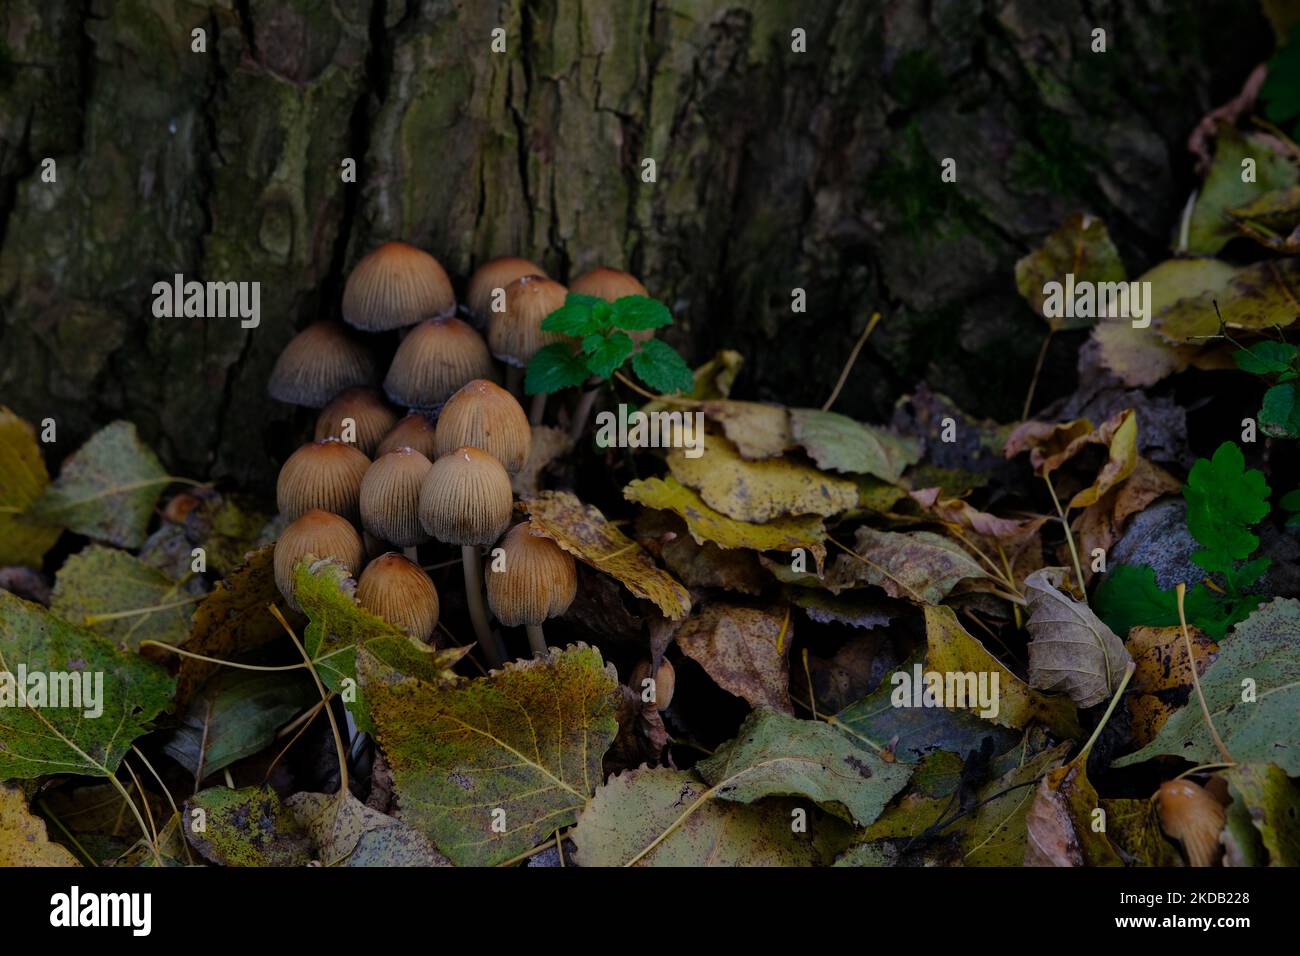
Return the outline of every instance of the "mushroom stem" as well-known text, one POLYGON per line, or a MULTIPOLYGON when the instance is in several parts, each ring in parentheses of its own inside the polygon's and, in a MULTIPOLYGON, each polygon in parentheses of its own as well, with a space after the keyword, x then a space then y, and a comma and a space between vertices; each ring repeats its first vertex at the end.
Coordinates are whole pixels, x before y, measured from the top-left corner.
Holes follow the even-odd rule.
POLYGON ((531 650, 535 656, 545 656, 547 652, 547 647, 543 631, 543 624, 526 624, 526 630, 531 650))
POLYGON ((575 408, 570 433, 575 443, 581 439, 595 402, 600 393, 600 387, 598 386, 590 388, 583 393, 575 408))
POLYGON ((540 393, 533 396, 532 402, 530 408, 530 424, 535 426, 542 424, 547 393, 540 393))
POLYGON ((492 667, 501 667, 505 662, 505 649, 492 634, 489 627, 488 616, 484 600, 482 574, 477 545, 462 545, 462 555, 467 603, 471 619, 477 639, 492 667))
POLYGON ((523 396, 523 392, 524 370, 514 365, 507 365, 506 370, 506 388, 510 393, 518 398, 523 396))
POLYGON ((410 546, 403 549, 403 555, 412 562, 419 565, 418 550, 416 546, 410 546))

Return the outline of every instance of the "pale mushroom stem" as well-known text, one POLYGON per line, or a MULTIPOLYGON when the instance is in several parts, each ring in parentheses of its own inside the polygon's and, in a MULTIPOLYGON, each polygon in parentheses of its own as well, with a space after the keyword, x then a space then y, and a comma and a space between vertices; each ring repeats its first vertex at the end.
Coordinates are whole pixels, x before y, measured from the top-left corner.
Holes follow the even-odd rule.
POLYGON ((419 565, 418 551, 416 546, 410 546, 403 549, 403 555, 412 562, 419 565))
POLYGON ((483 585, 478 548, 473 545, 462 545, 462 555, 467 603, 476 637, 491 666, 500 667, 504 665, 506 656, 503 644, 491 632, 483 594, 483 585))
POLYGON ((525 629, 527 634, 531 650, 535 656, 545 656, 548 650, 543 631, 543 624, 527 624, 525 629))
POLYGON ((592 410, 600 392, 599 385, 585 390, 575 408, 570 434, 575 442, 581 439, 592 410))
POLYGON ((524 396, 523 395, 524 370, 514 365, 507 365, 506 370, 506 389, 517 398, 524 396))
POLYGON ((530 424, 536 426, 542 423, 547 395, 546 393, 540 393, 533 396, 530 411, 530 424))

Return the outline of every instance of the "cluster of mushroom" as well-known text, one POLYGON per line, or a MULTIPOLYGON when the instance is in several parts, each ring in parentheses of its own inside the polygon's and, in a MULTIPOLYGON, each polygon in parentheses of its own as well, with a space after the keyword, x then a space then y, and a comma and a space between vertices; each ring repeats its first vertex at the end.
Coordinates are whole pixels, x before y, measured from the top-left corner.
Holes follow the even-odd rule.
MULTIPOLYGON (((359 262, 347 280, 341 309, 345 324, 318 320, 292 339, 273 368, 268 391, 276 400, 319 409, 314 441, 296 450, 282 466, 277 485, 277 507, 290 522, 275 543, 275 580, 288 603, 297 609, 291 572, 305 558, 334 558, 356 576, 358 602, 420 641, 432 643, 441 610, 437 590, 418 560, 416 547, 432 540, 460 547, 469 613, 480 646, 494 667, 506 660, 504 641, 491 629, 484 594, 481 548, 500 543, 486 580, 487 605, 503 627, 525 626, 533 653, 545 652, 542 621, 565 612, 577 592, 574 560, 551 540, 531 534, 526 521, 510 529, 513 501, 510 477, 528 460, 533 424, 540 422, 544 402, 534 402, 532 424, 515 397, 500 385, 494 357, 507 365, 508 379, 516 383, 536 350, 563 337, 540 330, 543 319, 564 303, 568 291, 527 260, 502 257, 483 264, 469 281, 467 318, 488 326, 487 339, 460 317, 449 277, 432 255, 394 241, 376 248, 359 262), (354 330, 375 334, 401 330, 402 336, 380 388, 371 348, 354 330), (400 420, 393 406, 409 410, 400 420)), ((630 275, 601 267, 575 281, 574 290, 611 298, 645 291, 630 275)))

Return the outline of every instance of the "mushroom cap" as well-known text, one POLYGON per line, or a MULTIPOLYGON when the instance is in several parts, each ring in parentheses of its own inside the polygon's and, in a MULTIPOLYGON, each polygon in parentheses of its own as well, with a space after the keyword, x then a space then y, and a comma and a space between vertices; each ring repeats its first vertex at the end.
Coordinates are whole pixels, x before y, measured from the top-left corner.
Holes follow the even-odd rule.
POLYGON ((342 313, 345 323, 374 333, 412 325, 455 308, 455 298, 450 279, 436 259, 422 250, 403 242, 388 242, 371 251, 358 262, 347 279, 342 301, 342 313))
POLYGON ((506 311, 502 313, 490 313, 488 342, 492 355, 511 366, 526 367, 535 352, 548 344, 569 341, 566 337, 557 333, 543 331, 540 326, 545 318, 566 303, 567 291, 563 285, 543 276, 529 275, 516 280, 506 287, 506 311))
POLYGON ((435 452, 440 456, 463 446, 472 446, 486 451, 495 457, 511 475, 517 473, 527 460, 531 443, 531 427, 527 416, 518 402, 508 391, 489 381, 479 379, 469 382, 448 399, 438 418, 435 440, 435 452))
POLYGON ((1190 780, 1181 779, 1163 782, 1156 793, 1156 805, 1162 829, 1171 837, 1179 840, 1187 854, 1190 865, 1194 867, 1207 867, 1217 864, 1223 850, 1219 838, 1226 822, 1226 813, 1221 803, 1204 788, 1190 780))
POLYGON ((420 493, 419 506, 420 521, 426 532, 441 542, 465 546, 492 544, 509 524, 513 501, 509 476, 502 465, 491 454, 467 445, 438 458, 426 474, 420 493))
POLYGON ((418 409, 436 409, 457 389, 475 378, 494 379, 497 373, 486 344, 480 335, 468 324, 454 317, 425 320, 409 332, 398 347, 384 381, 384 389, 391 400, 400 405, 418 409))
MULTIPOLYGON (((670 705, 675 687, 675 669, 669 660, 664 656, 655 675, 654 702, 659 710, 665 709, 670 705)), ((639 695, 643 693, 643 681, 651 676, 651 660, 645 657, 634 666, 628 681, 629 687, 639 695)))
POLYGON ((295 610, 301 610, 294 596, 292 575, 295 567, 304 557, 332 558, 338 561, 352 574, 364 563, 363 543, 355 528, 345 519, 329 512, 313 509, 304 513, 284 529, 275 543, 273 558, 274 574, 277 586, 290 607, 295 610))
POLYGON ((371 462, 359 449, 333 438, 328 438, 299 447, 285 462, 280 471, 277 482, 277 503, 279 510, 292 521, 311 509, 318 509, 336 514, 354 523, 359 519, 359 499, 361 482, 371 462))
POLYGON ((409 414, 396 423, 384 437, 375 450, 375 458, 401 447, 409 447, 419 452, 432 461, 435 457, 435 425, 428 415, 422 412, 416 411, 409 414))
POLYGON ((498 619, 504 626, 536 625, 567 610, 576 595, 577 579, 574 559, 549 538, 531 535, 528 521, 512 527, 499 546, 504 550, 504 570, 491 570, 486 576, 487 601, 498 619))
POLYGON ((360 484, 359 508, 362 525, 367 532, 400 548, 412 547, 429 540, 419 521, 419 502, 422 483, 432 465, 424 455, 408 447, 402 447, 381 456, 370 464, 360 484))
POLYGON ((397 421, 397 414, 384 400, 378 389, 369 387, 354 387, 343 391, 327 404, 317 418, 314 436, 316 440, 332 437, 342 441, 344 420, 351 418, 354 424, 354 441, 345 443, 352 444, 367 456, 371 456, 382 439, 393 427, 397 421))
POLYGON ((439 619, 440 603, 436 588, 426 572, 417 564, 398 553, 389 551, 369 562, 357 582, 357 599, 362 606, 415 639, 424 643, 430 643, 439 619))
POLYGON ((355 386, 372 385, 376 379, 376 366, 369 350, 342 325, 335 322, 317 321, 296 334, 277 358, 268 382, 268 394, 275 400, 308 407, 320 408, 345 389, 355 386))
POLYGON ((466 298, 467 305, 472 312, 484 317, 490 314, 494 291, 499 288, 503 290, 516 280, 528 275, 546 276, 544 270, 533 262, 519 257, 503 256, 486 261, 475 270, 469 281, 466 298))
MULTIPOLYGON (((648 292, 642 283, 629 273, 608 267, 598 266, 581 275, 570 284, 569 290, 572 292, 595 296, 611 303, 624 296, 649 296, 648 292)), ((636 342, 643 342, 653 338, 656 330, 655 329, 628 331, 628 335, 636 342)))

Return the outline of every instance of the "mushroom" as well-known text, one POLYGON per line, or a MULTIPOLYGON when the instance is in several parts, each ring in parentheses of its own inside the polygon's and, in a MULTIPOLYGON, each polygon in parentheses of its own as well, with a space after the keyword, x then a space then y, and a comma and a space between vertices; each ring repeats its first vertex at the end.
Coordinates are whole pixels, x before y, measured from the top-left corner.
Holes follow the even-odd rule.
POLYGON ((448 275, 437 260, 422 250, 402 242, 388 242, 373 250, 358 262, 347 279, 342 301, 342 313, 345 323, 366 331, 379 332, 410 326, 434 316, 450 313, 455 307, 454 293, 448 275))
POLYGON ((435 457, 435 425, 429 416, 422 412, 417 411, 409 414, 396 423, 379 444, 375 452, 375 458, 401 447, 409 447, 421 453, 431 460, 435 457))
POLYGON ((389 398, 400 405, 423 410, 435 410, 454 392, 469 381, 479 378, 493 379, 496 373, 487 345, 473 328, 456 317, 425 320, 409 332, 398 347, 384 381, 384 388, 389 398))
POLYGON ((425 475, 419 498, 419 519, 425 531, 441 542, 461 546, 468 607, 477 638, 494 667, 505 661, 504 644, 490 632, 483 596, 482 572, 478 548, 495 542, 508 525, 513 501, 509 476, 498 460, 481 449, 466 446, 439 457, 425 475))
POLYGON ((422 482, 433 464, 422 454, 408 447, 401 447, 377 458, 368 468, 360 484, 359 503, 361 522, 367 532, 398 547, 411 549, 429 539, 421 525, 419 517, 419 504, 422 482))
MULTIPOLYGON (((567 291, 564 286, 543 276, 532 275, 519 278, 505 288, 505 313, 491 313, 488 331, 488 344, 493 356, 507 365, 511 391, 518 392, 519 379, 532 357, 540 348, 553 343, 570 341, 566 336, 541 330, 543 320, 566 303, 567 291)), ((535 396, 529 419, 535 424, 539 423, 545 400, 544 395, 535 396)))
MULTIPOLYGON (((651 699, 658 709, 665 709, 670 705, 675 687, 675 668, 665 656, 654 675, 653 693, 651 699)), ((645 689, 644 683, 651 675, 651 660, 645 657, 634 666, 629 679, 629 686, 640 696, 645 689)))
POLYGON ((549 538, 532 535, 529 522, 523 522, 511 529, 499 545, 503 552, 503 570, 493 570, 487 577, 487 599, 496 617, 505 626, 525 626, 533 655, 545 655, 546 647, 542 624, 548 618, 562 615, 568 608, 576 595, 577 579, 574 559, 549 538))
POLYGON ((296 519, 309 510, 318 509, 336 514, 355 524, 359 518, 359 498, 362 479, 370 465, 369 459, 359 450, 334 438, 327 438, 300 447, 286 460, 279 473, 276 492, 278 509, 290 520, 296 519))
MULTIPOLYGON (((570 284, 569 291, 597 297, 612 303, 618 299, 628 296, 649 296, 648 292, 642 283, 629 273, 603 266, 598 266, 581 275, 570 284)), ((641 342, 654 337, 654 329, 631 331, 627 333, 634 341, 641 342)))
POLYGON ((388 552, 369 562, 357 582, 357 600, 365 608, 422 643, 430 644, 439 618, 440 604, 436 588, 426 572, 416 563, 396 552, 388 552))
POLYGON ((315 440, 333 437, 353 445, 366 455, 371 456, 381 440, 393 427, 398 417, 377 389, 369 387, 354 387, 344 391, 328 403, 318 416, 315 428, 315 440), (349 419, 352 428, 345 427, 349 419))
POLYGON ((364 561, 363 544, 355 528, 340 516, 318 509, 312 509, 303 514, 285 528, 275 543, 273 556, 274 578, 289 607, 301 611, 293 591, 293 569, 304 557, 332 558, 338 561, 352 574, 364 561))
POLYGON ((268 382, 268 393, 272 398, 286 403, 315 408, 320 408, 345 389, 375 383, 376 369, 373 358, 366 347, 355 339, 340 323, 318 321, 299 332, 287 345, 276 360, 268 382))
POLYGON ((1178 779, 1162 783, 1155 796, 1157 810, 1162 828, 1168 836, 1180 841, 1192 867, 1208 867, 1217 865, 1223 852, 1219 837, 1225 826, 1226 814, 1222 804, 1204 788, 1190 780, 1178 779))
POLYGON ((489 260, 478 267, 470 278, 467 291, 466 302, 471 313, 485 320, 492 314, 492 301, 497 289, 503 290, 516 280, 528 275, 545 276, 544 270, 533 262, 522 258, 505 256, 489 260))
POLYGON ((436 426, 435 451, 440 456, 465 445, 480 448, 495 457, 511 475, 516 474, 527 460, 531 443, 531 427, 523 409, 509 392, 489 381, 477 379, 466 384, 448 399, 441 412, 436 426))

